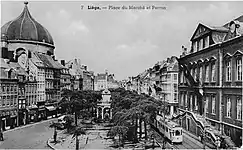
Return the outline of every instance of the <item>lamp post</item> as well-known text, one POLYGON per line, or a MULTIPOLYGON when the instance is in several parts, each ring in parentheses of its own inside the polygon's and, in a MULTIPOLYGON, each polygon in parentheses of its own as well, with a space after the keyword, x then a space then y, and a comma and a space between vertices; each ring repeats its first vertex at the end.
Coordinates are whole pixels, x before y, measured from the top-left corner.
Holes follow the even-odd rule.
MULTIPOLYGON (((205 105, 206 103, 206 99, 205 99, 203 94, 204 94, 203 88, 201 82, 200 83, 199 88, 199 92, 202 96, 203 106, 204 111, 203 114, 203 118, 205 122, 206 120, 206 109, 205 105)), ((205 149, 206 142, 205 139, 205 123, 204 121, 203 132, 203 136, 202 134, 203 142, 203 149, 205 149)))

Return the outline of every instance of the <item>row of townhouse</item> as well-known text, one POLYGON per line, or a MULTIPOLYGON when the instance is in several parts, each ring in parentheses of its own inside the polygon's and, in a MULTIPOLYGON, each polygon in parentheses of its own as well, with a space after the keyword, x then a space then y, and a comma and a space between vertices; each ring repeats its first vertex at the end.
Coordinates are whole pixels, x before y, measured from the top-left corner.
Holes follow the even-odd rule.
POLYGON ((24 8, 21 14, 17 18, 6 23, 1 28, 1 44, 0 61, 1 59, 0 68, 1 72, 0 77, 0 128, 4 130, 18 126, 27 124, 31 122, 41 121, 49 116, 57 116, 58 112, 60 112, 60 108, 58 104, 61 99, 61 92, 63 89, 76 90, 94 90, 95 85, 94 81, 95 77, 93 72, 87 70, 87 66, 81 65, 80 60, 76 59, 71 60, 65 63, 65 60, 58 61, 55 57, 54 52, 55 49, 54 42, 51 35, 48 30, 35 20, 31 15, 28 9, 28 2, 25 2, 24 8))
POLYGON ((211 138, 210 142, 215 143, 218 137, 224 139, 228 145, 240 147, 242 144, 242 71, 243 67, 242 63, 243 55, 243 16, 242 16, 222 26, 214 27, 199 23, 191 39, 191 49, 188 50, 182 46, 183 51, 182 55, 178 57, 173 56, 161 62, 156 63, 153 67, 146 70, 142 73, 135 77, 129 77, 129 79, 123 81, 122 85, 125 89, 147 94, 152 96, 162 102, 164 107, 166 108, 164 113, 176 121, 186 130, 201 138, 204 136, 211 138))
POLYGON ((135 91, 139 94, 146 94, 151 96, 160 101, 164 106, 166 110, 166 115, 171 116, 178 111, 178 63, 175 56, 170 57, 172 58, 167 58, 166 60, 157 62, 154 66, 145 70, 145 71, 134 77, 129 77, 129 79, 128 80, 124 80, 122 86, 127 90, 135 91))
POLYGON ((106 89, 114 88, 118 88, 120 86, 118 81, 115 79, 115 75, 113 74, 109 74, 107 70, 106 69, 105 73, 98 73, 94 78, 94 90, 96 91, 100 91, 106 89))

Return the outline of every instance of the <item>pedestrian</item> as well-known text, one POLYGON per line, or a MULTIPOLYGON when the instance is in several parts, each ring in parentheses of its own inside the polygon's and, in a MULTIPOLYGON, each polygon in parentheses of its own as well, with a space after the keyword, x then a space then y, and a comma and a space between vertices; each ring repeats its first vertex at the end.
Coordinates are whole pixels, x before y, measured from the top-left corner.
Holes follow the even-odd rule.
POLYGON ((0 129, 0 141, 3 141, 4 140, 3 135, 2 129, 0 129))
POLYGON ((88 143, 89 137, 87 137, 86 140, 86 145, 88 143))

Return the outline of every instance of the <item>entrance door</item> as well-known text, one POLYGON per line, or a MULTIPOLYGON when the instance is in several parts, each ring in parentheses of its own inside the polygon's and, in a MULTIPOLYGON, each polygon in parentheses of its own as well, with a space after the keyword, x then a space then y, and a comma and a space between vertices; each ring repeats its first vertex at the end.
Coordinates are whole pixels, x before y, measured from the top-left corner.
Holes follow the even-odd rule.
POLYGON ((5 118, 4 120, 1 120, 2 128, 3 132, 4 131, 6 130, 5 126, 6 126, 5 122, 5 118))
POLYGON ((189 132, 190 124, 190 120, 191 119, 187 118, 187 129, 189 132))

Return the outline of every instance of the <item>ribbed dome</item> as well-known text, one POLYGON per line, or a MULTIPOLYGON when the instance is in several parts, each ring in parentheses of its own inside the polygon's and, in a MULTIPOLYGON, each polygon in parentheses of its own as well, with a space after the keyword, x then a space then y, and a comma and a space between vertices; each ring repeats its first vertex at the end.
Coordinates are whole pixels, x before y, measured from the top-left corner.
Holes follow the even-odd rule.
POLYGON ((32 17, 29 11, 27 6, 28 2, 25 2, 25 6, 23 11, 20 15, 20 16, 13 20, 8 22, 4 25, 1 28, 1 38, 3 35, 8 37, 6 38, 9 40, 22 40, 35 41, 49 44, 54 45, 53 39, 52 38, 50 34, 47 30, 46 28, 45 28, 32 17))

